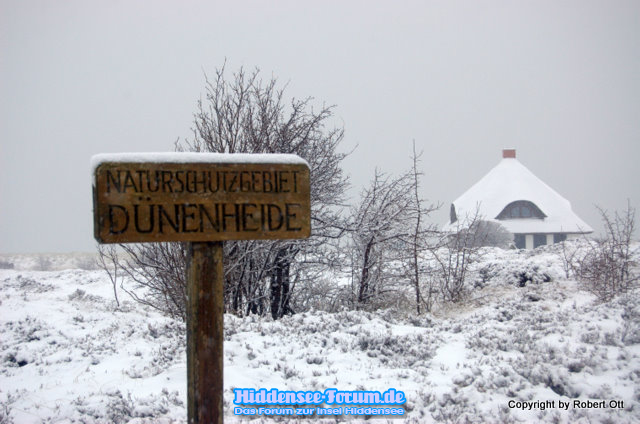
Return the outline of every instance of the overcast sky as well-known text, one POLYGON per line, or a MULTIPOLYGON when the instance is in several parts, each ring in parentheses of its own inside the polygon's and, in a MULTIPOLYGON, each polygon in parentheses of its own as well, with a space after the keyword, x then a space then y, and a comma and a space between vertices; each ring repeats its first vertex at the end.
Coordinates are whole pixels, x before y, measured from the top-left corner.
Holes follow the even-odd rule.
POLYGON ((343 164, 357 193, 377 168, 397 173, 409 166, 412 139, 423 152, 423 196, 446 205, 433 219, 442 225, 447 219, 448 205, 499 162, 503 147, 514 147, 520 162, 571 202, 575 212, 597 230, 601 228, 594 204, 613 210, 625 208, 628 197, 637 208, 640 200, 640 1, 626 1, 314 1, 22 1, 0 1, 0 252, 57 252, 94 250, 89 157, 100 152, 145 151, 171 151, 176 139, 190 137, 193 114, 204 87, 204 73, 211 74, 227 60, 227 70, 254 66, 286 83, 289 97, 313 96, 320 103, 335 104, 336 125, 345 125, 344 152, 359 146, 343 164))

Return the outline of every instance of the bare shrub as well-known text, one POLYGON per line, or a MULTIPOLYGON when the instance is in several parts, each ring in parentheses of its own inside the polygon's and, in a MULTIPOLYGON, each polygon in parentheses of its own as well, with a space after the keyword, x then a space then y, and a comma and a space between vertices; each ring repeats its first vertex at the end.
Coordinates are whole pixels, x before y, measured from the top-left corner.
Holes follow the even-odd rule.
POLYGON ((562 261, 563 269, 565 274, 565 278, 569 279, 576 268, 580 250, 574 241, 570 242, 565 240, 561 242, 560 255, 562 261))
POLYGON ((623 311, 622 315, 623 323, 621 340, 625 345, 640 344, 640 303, 637 298, 627 297, 623 303, 623 311))
POLYGON ((474 242, 476 246, 483 247, 497 247, 505 249, 510 247, 513 243, 513 235, 504 226, 497 222, 485 220, 478 220, 472 229, 475 233, 474 242))
POLYGON ((80 269, 89 271, 99 269, 99 266, 96 259, 93 255, 87 256, 89 255, 84 255, 77 257, 75 262, 75 266, 80 269))
POLYGON ((318 310, 316 311, 337 312, 349 308, 350 305, 351 291, 349 286, 342 286, 332 281, 323 278, 319 278, 312 284, 306 284, 297 289, 294 299, 294 306, 299 311, 318 310))
POLYGON ((592 293, 601 301, 606 302, 611 300, 617 295, 626 293, 637 286, 640 277, 634 259, 634 252, 632 248, 632 238, 634 230, 635 211, 628 202, 627 210, 621 214, 615 212, 613 218, 604 210, 598 207, 605 227, 605 235, 588 243, 586 251, 574 267, 574 271, 577 278, 586 290, 592 293))
POLYGON ((186 321, 186 243, 153 243, 146 244, 121 245, 126 255, 126 259, 120 261, 120 266, 124 272, 134 283, 135 287, 131 288, 121 283, 120 287, 136 301, 161 311, 172 317, 186 321))
POLYGON ((482 242, 487 233, 479 230, 481 221, 478 208, 474 214, 458 220, 454 231, 442 233, 440 242, 429 250, 435 260, 436 266, 432 275, 435 280, 443 300, 457 303, 464 299, 466 288, 466 282, 469 276, 471 264, 480 258, 482 242))
POLYGON ((115 299, 118 307, 120 306, 117 290, 117 285, 121 268, 115 246, 111 245, 110 246, 98 245, 98 257, 97 262, 99 267, 107 273, 112 284, 115 299))
POLYGON ((12 404, 15 403, 18 398, 19 397, 9 392, 4 400, 0 401, 0 424, 13 424, 14 422, 12 415, 12 404))
POLYGON ((35 267, 34 269, 41 271, 48 271, 52 269, 52 261, 47 255, 41 254, 37 256, 36 261, 35 267))

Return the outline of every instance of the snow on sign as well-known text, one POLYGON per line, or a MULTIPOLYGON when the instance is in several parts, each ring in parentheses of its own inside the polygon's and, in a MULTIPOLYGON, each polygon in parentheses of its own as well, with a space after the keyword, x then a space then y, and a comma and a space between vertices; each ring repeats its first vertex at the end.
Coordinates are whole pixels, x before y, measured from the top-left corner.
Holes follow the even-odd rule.
POLYGON ((189 241, 193 242, 259 239, 284 239, 305 238, 310 235, 309 167, 305 161, 295 155, 178 153, 105 154, 93 156, 94 236, 101 243, 152 242, 165 241, 189 241))

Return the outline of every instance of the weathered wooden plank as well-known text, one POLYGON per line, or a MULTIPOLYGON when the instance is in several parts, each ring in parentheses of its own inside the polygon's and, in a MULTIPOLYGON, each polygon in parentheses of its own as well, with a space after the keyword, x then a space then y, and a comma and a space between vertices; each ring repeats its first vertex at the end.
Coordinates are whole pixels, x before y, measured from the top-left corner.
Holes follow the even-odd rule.
POLYGON ((203 241, 257 239, 282 239, 305 238, 310 235, 309 169, 305 164, 243 163, 140 163, 106 162, 96 166, 94 180, 94 236, 101 243, 152 242, 165 241, 203 241))

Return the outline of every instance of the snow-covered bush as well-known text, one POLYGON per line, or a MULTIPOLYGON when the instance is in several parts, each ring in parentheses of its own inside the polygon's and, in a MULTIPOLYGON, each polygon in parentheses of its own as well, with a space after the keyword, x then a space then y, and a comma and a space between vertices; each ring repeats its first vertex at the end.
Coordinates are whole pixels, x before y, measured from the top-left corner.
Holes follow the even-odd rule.
POLYGON ((39 255, 37 258, 37 265, 35 269, 42 271, 47 271, 51 269, 52 267, 52 262, 50 258, 48 256, 44 255, 39 255))
POLYGON ((455 303, 460 302, 465 298, 468 288, 468 281, 472 272, 472 264, 480 260, 482 256, 481 239, 485 234, 478 231, 480 219, 479 213, 477 210, 475 215, 457 221, 455 231, 442 234, 442 238, 438 245, 429 250, 436 264, 433 275, 436 281, 435 285, 438 287, 442 300, 455 303))
POLYGON ((0 403, 0 424, 13 424, 14 421, 11 415, 12 408, 12 404, 16 401, 16 397, 12 393, 8 393, 4 399, 0 403))
POLYGON ((319 278, 311 283, 305 284, 301 284, 296 290, 292 299, 292 305, 295 310, 300 312, 312 310, 331 312, 336 312, 350 308, 351 290, 350 285, 337 283, 324 278, 319 278))
POLYGON ((549 260, 549 256, 545 256, 546 260, 540 260, 528 253, 521 251, 510 251, 501 257, 489 258, 478 265, 476 275, 475 286, 481 288, 489 284, 509 284, 519 287, 523 287, 545 283, 556 280, 562 279, 563 273, 559 260, 555 261, 549 260))
POLYGON ((640 299, 636 296, 629 296, 618 301, 623 305, 623 313, 621 314, 624 324, 622 328, 621 342, 627 345, 640 344, 640 299))
POLYGON ((476 233, 473 238, 475 246, 484 247, 497 247, 505 249, 510 247, 513 242, 513 235, 502 225, 498 222, 485 220, 478 220, 476 224, 468 231, 473 231, 476 233))
POLYGON ((622 215, 617 212, 611 218, 606 211, 600 209, 601 216, 605 227, 605 236, 594 240, 588 244, 586 251, 578 260, 574 270, 576 276, 586 290, 594 294, 601 301, 606 302, 621 294, 626 293, 637 287, 640 280, 636 255, 637 246, 633 247, 632 240, 635 222, 635 211, 629 204, 626 211, 622 215))

